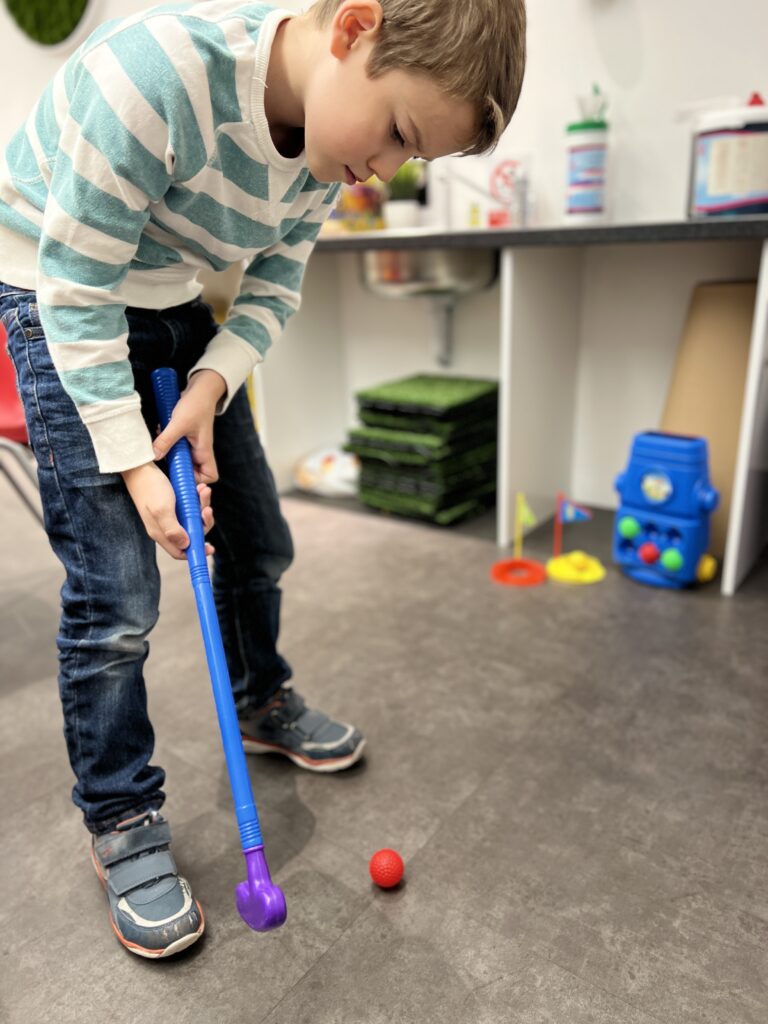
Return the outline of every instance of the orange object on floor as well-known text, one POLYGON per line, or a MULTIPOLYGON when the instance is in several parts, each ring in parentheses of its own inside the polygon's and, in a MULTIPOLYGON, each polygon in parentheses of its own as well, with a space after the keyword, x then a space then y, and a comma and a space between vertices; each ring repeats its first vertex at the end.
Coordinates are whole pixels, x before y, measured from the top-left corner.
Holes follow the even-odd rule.
POLYGON ((491 578, 497 583, 507 586, 526 587, 535 586, 545 582, 547 576, 545 567, 540 563, 530 560, 521 558, 501 561, 494 564, 491 569, 491 578))

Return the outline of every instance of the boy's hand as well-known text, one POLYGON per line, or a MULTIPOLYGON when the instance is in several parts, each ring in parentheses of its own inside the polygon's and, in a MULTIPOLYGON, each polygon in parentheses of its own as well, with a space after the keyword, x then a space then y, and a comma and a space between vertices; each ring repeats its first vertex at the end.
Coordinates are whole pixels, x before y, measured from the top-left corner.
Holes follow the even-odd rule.
MULTIPOLYGON (((126 486, 143 522, 149 536, 174 558, 185 559, 184 551, 189 546, 189 537, 177 519, 175 510, 176 500, 172 485, 160 468, 151 462, 122 473, 126 486)), ((213 527, 213 513, 210 506, 211 490, 206 484, 200 482, 197 486, 205 534, 213 527)), ((212 554, 214 549, 210 544, 206 544, 206 554, 212 554)))
POLYGON ((153 446, 156 459, 163 458, 179 438, 186 436, 190 445, 196 482, 208 484, 217 481, 218 474, 213 451, 213 425, 216 406, 226 391, 226 383, 223 377, 213 370, 203 369, 193 374, 177 405, 167 426, 155 439, 153 446))

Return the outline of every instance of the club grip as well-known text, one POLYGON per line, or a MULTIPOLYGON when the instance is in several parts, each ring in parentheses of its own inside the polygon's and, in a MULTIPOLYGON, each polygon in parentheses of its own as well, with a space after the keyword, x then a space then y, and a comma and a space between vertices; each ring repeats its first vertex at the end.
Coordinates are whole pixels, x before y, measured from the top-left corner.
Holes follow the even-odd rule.
MULTIPOLYGON (((189 567, 206 566, 204 529, 194 475, 190 446, 186 437, 182 437, 172 447, 166 457, 170 477, 176 496, 178 519, 191 539, 188 554, 189 567)), ((167 426, 180 396, 176 372, 168 367, 152 371, 151 377, 160 424, 163 430, 167 426)))

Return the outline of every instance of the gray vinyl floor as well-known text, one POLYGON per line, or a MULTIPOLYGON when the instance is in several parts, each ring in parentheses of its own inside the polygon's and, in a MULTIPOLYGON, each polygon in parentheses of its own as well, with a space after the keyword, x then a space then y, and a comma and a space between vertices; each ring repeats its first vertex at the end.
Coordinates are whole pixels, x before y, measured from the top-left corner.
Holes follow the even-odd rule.
MULTIPOLYGON (((0 880, 0 1020, 5 1024, 61 1022, 257 1024, 766 1024, 768 1015, 768 566, 757 571, 734 600, 721 599, 715 587, 681 595, 637 586, 611 569, 605 583, 585 589, 546 586, 523 592, 489 583, 488 571, 498 554, 490 540, 293 499, 284 502, 296 539, 297 561, 285 580, 283 650, 295 668, 295 684, 312 703, 357 724, 369 738, 366 762, 337 777, 313 776, 271 756, 250 762, 272 870, 288 896, 289 918, 282 930, 262 936, 249 931, 234 911, 233 886, 245 876, 185 566, 164 559, 164 599, 148 667, 150 706, 157 733, 156 760, 165 766, 175 855, 207 912, 206 939, 173 962, 147 962, 125 952, 111 935, 103 895, 87 857, 87 836, 69 799, 71 782, 59 717, 54 643, 60 570, 34 523, 4 487, 0 491, 4 565, 0 585, 0 746, 2 849, 0 880), (376 891, 367 875, 367 858, 382 846, 396 846, 406 860, 406 881, 395 892, 376 891)), ((567 535, 565 545, 607 555, 604 530, 567 535)), ((545 555, 549 537, 545 530, 528 551, 545 555)))

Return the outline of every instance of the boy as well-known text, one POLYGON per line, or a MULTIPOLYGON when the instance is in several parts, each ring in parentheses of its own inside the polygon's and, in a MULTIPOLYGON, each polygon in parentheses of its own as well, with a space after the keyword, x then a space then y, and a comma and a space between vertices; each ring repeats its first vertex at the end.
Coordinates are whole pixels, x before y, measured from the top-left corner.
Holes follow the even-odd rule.
POLYGON ((323 0, 302 16, 234 0, 167 6, 103 26, 69 59, 10 143, 0 175, 0 312, 7 333, 36 458, 50 543, 66 569, 59 638, 60 687, 69 757, 77 780, 72 795, 92 836, 92 861, 107 891, 112 927, 123 946, 146 957, 166 957, 192 944, 204 931, 203 913, 169 853, 170 827, 162 817, 164 771, 149 763, 154 743, 142 672, 160 595, 154 543, 180 559, 189 540, 176 518, 173 490, 157 463, 182 434, 191 442, 203 520, 214 544, 214 588, 246 752, 278 751, 310 771, 338 771, 358 761, 365 741, 357 730, 308 708, 288 683, 292 670, 277 651, 281 575, 292 559, 291 540, 251 417, 243 384, 298 304, 304 265, 340 185, 376 174, 386 181, 408 157, 487 151, 498 140, 518 101, 524 62, 524 0, 323 0), (220 330, 198 297, 197 269, 248 262, 240 293, 220 330), (170 423, 158 437, 148 374, 160 365, 174 366, 187 386, 170 423))

